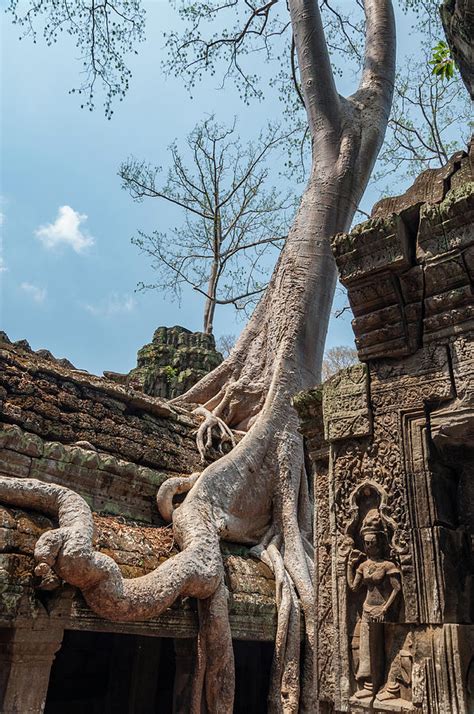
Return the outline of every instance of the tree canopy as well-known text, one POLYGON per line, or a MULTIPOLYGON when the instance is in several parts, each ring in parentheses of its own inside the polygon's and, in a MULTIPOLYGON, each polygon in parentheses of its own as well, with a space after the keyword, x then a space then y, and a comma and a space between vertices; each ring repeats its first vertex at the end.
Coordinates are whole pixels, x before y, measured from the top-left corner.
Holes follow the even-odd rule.
POLYGON ((22 37, 31 37, 36 42, 39 31, 48 45, 55 43, 59 40, 62 34, 68 34, 73 38, 80 55, 82 82, 70 92, 79 94, 81 106, 93 110, 95 106, 95 97, 99 87, 105 94, 104 107, 106 116, 110 119, 114 111, 113 104, 115 99, 122 101, 128 90, 132 74, 127 65, 127 55, 137 52, 137 45, 145 39, 145 10, 141 0, 44 0, 10 0, 6 11, 11 13, 13 22, 20 27, 22 37))
MULTIPOLYGON (((205 75, 215 76, 220 86, 231 83, 236 86, 244 102, 263 100, 270 93, 278 95, 281 101, 281 114, 288 131, 286 167, 293 179, 306 177, 309 135, 292 29, 283 0, 262 1, 171 0, 182 22, 181 30, 164 31, 167 56, 162 65, 165 72, 182 79, 192 93, 205 75)), ((397 181, 401 184, 425 168, 441 165, 447 154, 464 144, 469 135, 470 106, 462 82, 446 50, 438 0, 399 0, 400 8, 411 18, 412 32, 419 51, 402 56, 399 60, 393 113, 389 123, 386 143, 373 178, 382 193, 387 193, 386 178, 390 174, 393 193, 394 166, 399 169, 397 181)), ((111 118, 115 99, 122 101, 132 80, 127 58, 137 51, 146 33, 146 15, 143 0, 79 0, 73 4, 65 0, 10 0, 7 10, 24 35, 36 38, 40 32, 48 44, 58 41, 63 33, 71 35, 76 42, 82 64, 82 83, 72 92, 79 92, 81 106, 91 109, 95 106, 97 93, 103 91, 105 114, 111 118)), ((340 0, 321 0, 320 11, 333 70, 336 76, 342 76, 344 64, 350 58, 353 75, 360 71, 363 63, 364 17, 362 0, 349 4, 340 0)))

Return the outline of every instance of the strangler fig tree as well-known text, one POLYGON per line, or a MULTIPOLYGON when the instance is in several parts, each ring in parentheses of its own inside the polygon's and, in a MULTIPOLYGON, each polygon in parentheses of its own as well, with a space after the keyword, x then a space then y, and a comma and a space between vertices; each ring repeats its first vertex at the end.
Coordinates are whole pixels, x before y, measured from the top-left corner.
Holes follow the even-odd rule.
MULTIPOLYGON (((383 140, 391 107, 395 68, 395 27, 391 0, 365 0, 365 44, 363 68, 357 91, 345 98, 337 90, 317 0, 271 0, 263 4, 236 1, 183 3, 192 26, 185 44, 197 39, 202 70, 208 65, 219 36, 206 40, 199 34, 199 23, 212 8, 234 9, 241 28, 226 30, 221 45, 238 71, 246 33, 270 42, 272 14, 277 5, 281 27, 291 28, 296 81, 305 107, 312 148, 309 178, 293 223, 267 289, 227 360, 178 400, 179 405, 195 404, 202 419, 197 445, 204 456, 212 432, 235 444, 230 452, 189 478, 166 481, 157 496, 161 514, 171 520, 180 552, 143 578, 124 579, 113 559, 93 551, 91 514, 84 500, 69 489, 32 480, 0 478, 0 501, 58 515, 59 527, 40 536, 35 553, 40 574, 52 568, 58 576, 80 589, 90 607, 105 619, 134 620, 158 616, 181 595, 197 597, 200 623, 192 712, 231 713, 233 705, 234 671, 223 564, 219 547, 220 539, 251 545, 254 556, 268 564, 275 576, 278 620, 269 698, 269 712, 317 712, 314 617, 316 606, 313 581, 312 505, 301 437, 291 397, 319 381, 325 338, 336 281, 336 270, 329 243, 330 236, 349 228, 383 140), (173 495, 188 491, 185 500, 176 508, 173 495), (241 432, 241 439, 234 440, 234 431, 241 432)), ((118 6, 138 4, 123 0, 118 6)))

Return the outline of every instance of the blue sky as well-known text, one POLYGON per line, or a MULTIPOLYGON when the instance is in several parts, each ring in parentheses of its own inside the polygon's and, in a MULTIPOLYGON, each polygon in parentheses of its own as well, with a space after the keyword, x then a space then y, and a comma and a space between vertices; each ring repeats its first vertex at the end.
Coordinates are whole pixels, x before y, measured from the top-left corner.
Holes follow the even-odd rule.
MULTIPOLYGON (((94 113, 80 109, 77 96, 67 93, 78 82, 78 52, 68 38, 49 48, 39 39, 35 46, 29 39, 18 41, 19 32, 3 13, 1 19, 2 61, 1 92, 1 204, 3 240, 1 283, 1 326, 13 340, 27 338, 34 349, 49 348, 58 357, 68 357, 76 366, 99 374, 104 370, 127 371, 134 366, 137 349, 150 340, 157 326, 180 324, 192 330, 201 329, 202 300, 190 290, 179 305, 157 292, 135 293, 137 282, 154 280, 146 260, 130 242, 137 228, 162 230, 181 223, 179 211, 154 199, 135 204, 121 187, 116 170, 129 154, 166 166, 166 147, 175 139, 184 138, 205 115, 214 112, 219 120, 229 123, 237 114, 243 138, 252 138, 280 109, 275 99, 246 109, 232 88, 219 92, 209 79, 197 87, 192 100, 180 82, 165 77, 160 66, 163 44, 162 32, 176 22, 175 14, 167 1, 145 2, 147 10, 147 39, 131 63, 133 77, 129 93, 108 122, 98 101, 94 113)), ((331 321, 327 345, 354 344, 348 313, 331 321)), ((224 333, 237 333, 244 327, 230 306, 216 311, 215 336, 224 333)), ((363 201, 367 210, 377 197, 368 194, 363 201)), ((335 307, 344 302, 343 295, 337 295, 335 307)))

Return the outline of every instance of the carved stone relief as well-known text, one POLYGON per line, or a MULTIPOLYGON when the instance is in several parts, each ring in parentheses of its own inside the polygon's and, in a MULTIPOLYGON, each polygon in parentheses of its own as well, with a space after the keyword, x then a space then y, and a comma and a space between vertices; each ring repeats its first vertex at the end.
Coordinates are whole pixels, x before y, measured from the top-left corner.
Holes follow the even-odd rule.
POLYGON ((339 557, 346 560, 346 577, 348 589, 347 606, 347 620, 354 623, 349 634, 353 675, 356 685, 351 701, 355 703, 388 702, 400 698, 401 681, 407 689, 411 682, 411 665, 406 648, 400 651, 387 669, 387 662, 385 622, 398 622, 403 607, 402 578, 395 536, 397 524, 389 514, 387 493, 374 482, 367 481, 359 486, 350 496, 350 510, 352 517, 346 529, 346 547, 339 552, 339 557))
POLYGON ((341 371, 318 389, 318 419, 304 417, 303 426, 315 467, 317 635, 318 700, 340 712, 410 712, 418 714, 469 714, 474 711, 474 557, 474 373, 472 280, 474 276, 474 186, 470 158, 461 152, 442 169, 423 174, 407 195, 379 203, 375 218, 332 240, 333 252, 354 313, 353 327, 359 358, 368 364, 341 371))
POLYGON ((372 429, 371 414, 368 401, 368 371, 366 366, 362 364, 357 364, 339 373, 333 377, 325 384, 323 392, 324 435, 330 442, 355 436, 359 437, 371 434, 372 429))

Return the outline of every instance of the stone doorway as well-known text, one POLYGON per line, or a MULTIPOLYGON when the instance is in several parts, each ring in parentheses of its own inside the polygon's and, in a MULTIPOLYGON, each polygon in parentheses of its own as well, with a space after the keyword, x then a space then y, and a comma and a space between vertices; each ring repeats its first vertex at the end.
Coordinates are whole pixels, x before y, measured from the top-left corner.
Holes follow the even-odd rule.
POLYGON ((45 714, 139 714, 171 713, 172 709, 175 662, 173 643, 171 639, 109 633, 66 631, 61 649, 57 654, 52 668, 45 710, 45 714))
MULTIPOLYGON (((44 714, 154 714, 186 714, 185 690, 190 684, 193 666, 192 641, 124 634, 74 631, 65 631, 63 642, 52 667, 44 714)), ((267 709, 266 705, 274 643, 234 640, 236 668, 236 690, 234 714, 264 714, 267 709)))

